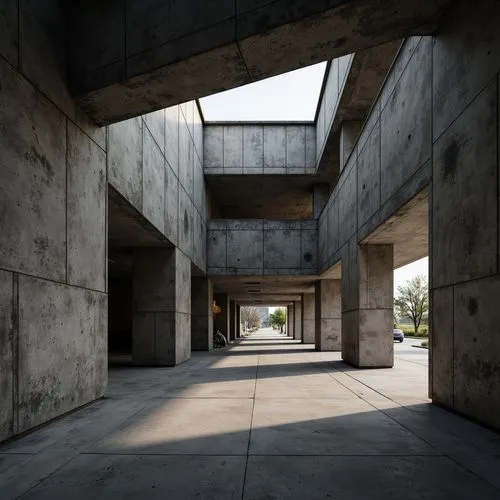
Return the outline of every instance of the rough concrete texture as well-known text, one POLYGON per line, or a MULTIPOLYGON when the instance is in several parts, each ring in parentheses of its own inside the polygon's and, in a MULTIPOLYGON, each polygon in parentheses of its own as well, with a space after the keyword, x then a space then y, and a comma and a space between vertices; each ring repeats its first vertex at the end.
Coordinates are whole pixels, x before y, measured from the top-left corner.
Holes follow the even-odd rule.
POLYGON ((193 101, 178 106, 122 122, 109 127, 108 154, 110 184, 134 206, 140 214, 173 244, 178 246, 202 272, 206 270, 206 261, 204 245, 208 215, 206 188, 201 169, 203 158, 203 141, 201 137, 201 120, 198 109, 193 101))
POLYGON ((102 396, 107 385, 107 295, 100 293, 20 275, 18 280, 18 337, 19 361, 17 377, 18 432, 22 432, 102 396))
POLYGON ((352 152, 359 136, 363 123, 360 121, 356 121, 352 120, 342 122, 340 133, 340 169, 342 170, 347 163, 348 159, 352 152))
POLYGON ((307 293, 302 296, 302 341, 305 344, 315 344, 315 293, 307 293))
POLYGON ((315 342, 316 350, 321 351, 340 351, 342 339, 341 290, 341 280, 332 280, 324 279, 316 282, 315 293, 315 342))
POLYGON ((221 499, 302 498, 322 499, 332 495, 341 500, 376 497, 397 500, 401 498, 439 500, 444 498, 492 500, 498 498, 499 436, 457 415, 431 405, 426 396, 427 351, 397 344, 394 369, 369 370, 355 369, 344 364, 337 353, 318 353, 311 347, 262 331, 259 336, 251 337, 226 350, 198 354, 191 362, 175 368, 136 369, 111 369, 109 389, 104 400, 0 448, 0 498, 7 500, 22 497, 32 499, 121 497, 146 495, 153 499, 217 498, 221 499))
MULTIPOLYGON (((436 36, 410 38, 404 43, 360 136, 357 146, 357 242, 393 243, 395 263, 413 256, 398 249, 404 247, 421 249, 412 258, 424 257, 427 240, 431 259, 431 308, 434 328, 432 337, 433 361, 430 391, 435 401, 468 414, 498 427, 498 398, 477 388, 473 404, 469 404, 471 387, 489 387, 494 369, 490 356, 479 354, 486 345, 490 355, 498 357, 498 348, 489 342, 484 325, 492 323, 496 313, 494 308, 488 310, 471 294, 470 312, 463 297, 460 302, 462 310, 456 310, 460 287, 475 291, 481 282, 495 282, 498 271, 498 168, 496 151, 498 147, 498 126, 496 112, 498 101, 497 84, 500 43, 494 20, 499 8, 495 1, 483 0, 472 13, 467 2, 459 2, 436 36), (472 370, 463 358, 456 358, 465 352, 466 339, 476 339, 473 345, 475 354, 466 359, 482 365, 484 357, 485 369, 472 370), (392 228, 371 236, 387 223, 392 228), (461 317, 470 314, 471 322, 461 317), (427 204, 427 215, 421 203, 427 204)), ((323 213, 319 223, 320 272, 339 261, 342 242, 335 239, 336 227, 324 222, 323 213)), ((340 193, 336 187, 327 206, 329 216, 340 193)), ((353 312, 346 312, 345 321, 356 325, 359 321, 353 312)), ((353 338, 344 345, 348 352, 359 340, 353 338)), ((339 184, 345 183, 346 172, 342 172, 339 184)), ((345 225, 345 216, 338 219, 345 225)), ((343 264, 343 271, 350 272, 343 264)))
POLYGON ((105 9, 79 2, 72 10, 69 25, 72 93, 79 96, 79 102, 98 124, 105 124, 159 109, 315 63, 352 53, 406 36, 434 32, 447 1, 440 0, 426 6, 415 0, 407 2, 403 8, 394 9, 392 2, 386 0, 376 5, 366 0, 326 3, 301 0, 285 11, 281 5, 261 4, 251 6, 222 2, 211 8, 199 0, 186 6, 170 3, 153 3, 145 9, 136 2, 109 6, 105 9), (90 25, 94 26, 91 38, 86 28, 90 25), (276 49, 270 54, 268 46, 276 49))
POLYGON ((107 382, 107 320, 106 273, 107 264, 106 233, 106 130, 96 128, 70 98, 65 79, 64 30, 60 29, 64 21, 63 7, 55 2, 43 6, 25 1, 17 10, 17 3, 7 1, 0 14, 0 86, 0 148, 2 152, 0 163, 0 277, 0 355, 1 371, 0 439, 9 438, 102 396, 107 382), (16 37, 21 29, 23 33, 22 41, 16 37), (19 15, 12 15, 14 4, 19 15))
POLYGON ((149 248, 134 251, 134 308, 132 332, 133 337, 132 348, 133 362, 138 365, 163 366, 174 366, 189 359, 191 350, 191 265, 189 259, 177 248, 149 248))
POLYGON ((65 117, 40 93, 2 59, 0 59, 0 79, 2 83, 2 91, 0 97, 0 120, 3 130, 10 132, 0 134, 0 147, 2 151, 0 163, 0 227, 2 242, 0 249, 0 267, 54 280, 64 281, 66 274, 65 264, 66 244, 66 124, 65 117))
POLYGON ((391 367, 393 363, 393 250, 392 245, 363 245, 349 244, 349 251, 352 255, 343 256, 343 262, 349 259, 348 267, 342 276, 342 358, 349 363, 359 367, 391 367))
POLYGON ((2 397, 2 403, 0 406, 0 441, 14 435, 15 423, 14 419, 15 407, 13 384, 15 373, 14 356, 17 333, 14 329, 13 320, 13 304, 14 287, 13 274, 5 271, 0 271, 0 389, 2 397))
POLYGON ((74 285, 101 291, 106 291, 106 273, 107 267, 106 256, 106 201, 107 193, 106 170, 106 156, 103 150, 79 129, 72 124, 68 122, 67 139, 67 222, 67 275, 68 283, 74 285))
POLYGON ((230 220, 220 219, 209 221, 208 232, 208 272, 212 275, 222 274, 227 275, 312 275, 316 274, 317 260, 316 238, 317 232, 315 221, 283 221, 261 220, 230 220))
POLYGON ((315 172, 315 165, 313 153, 315 149, 315 138, 316 128, 314 124, 276 125, 264 124, 242 124, 218 125, 209 123, 204 128, 204 174, 211 175, 259 174, 263 175, 290 174, 295 175, 315 172))

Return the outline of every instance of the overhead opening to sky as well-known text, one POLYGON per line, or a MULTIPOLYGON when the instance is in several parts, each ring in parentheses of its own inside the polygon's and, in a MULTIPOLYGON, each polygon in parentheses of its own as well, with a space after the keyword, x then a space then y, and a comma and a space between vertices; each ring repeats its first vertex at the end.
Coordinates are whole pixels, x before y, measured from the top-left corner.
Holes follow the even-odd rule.
POLYGON ((207 97, 200 100, 205 121, 313 121, 314 119, 327 63, 324 62, 304 68, 207 97))

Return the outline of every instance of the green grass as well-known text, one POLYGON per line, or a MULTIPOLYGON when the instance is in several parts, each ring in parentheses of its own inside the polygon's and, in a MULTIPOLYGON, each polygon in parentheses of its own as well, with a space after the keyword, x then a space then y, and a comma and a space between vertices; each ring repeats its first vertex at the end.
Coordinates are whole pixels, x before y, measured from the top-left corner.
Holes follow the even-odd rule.
POLYGON ((428 337, 428 326, 426 325, 420 325, 418 334, 415 334, 413 325, 406 325, 408 324, 401 325, 401 324, 396 327, 402 330, 405 335, 405 336, 424 337, 428 337))

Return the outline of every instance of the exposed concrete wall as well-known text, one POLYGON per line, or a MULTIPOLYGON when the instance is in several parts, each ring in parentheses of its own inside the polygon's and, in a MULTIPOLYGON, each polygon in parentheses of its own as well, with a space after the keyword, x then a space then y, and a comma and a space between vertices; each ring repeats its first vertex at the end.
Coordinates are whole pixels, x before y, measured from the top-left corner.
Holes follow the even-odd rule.
POLYGON ((352 62, 354 58, 354 54, 349 54, 331 61, 322 100, 317 118, 316 137, 316 161, 319 162, 324 150, 337 110, 338 105, 343 92, 346 81, 352 62))
POLYGON ((178 106, 108 126, 108 145, 109 183, 173 244, 183 251, 200 270, 206 271, 206 225, 208 217, 208 203, 203 172, 203 127, 196 103, 192 101, 178 106))
POLYGON ((107 275, 106 208, 107 179, 106 160, 106 131, 93 126, 70 97, 66 86, 65 19, 58 2, 3 2, 0 21, 0 235, 0 441, 13 436, 102 396, 107 383, 107 275))
POLYGON ((205 351, 213 349, 213 315, 212 311, 213 295, 213 286, 211 282, 208 278, 200 277, 193 277, 191 283, 191 349, 194 351, 205 351))
POLYGON ((315 294, 307 293, 302 295, 302 343, 313 344, 315 343, 315 294))
POLYGON ((342 338, 341 291, 341 280, 325 279, 316 282, 315 289, 315 338, 316 350, 323 351, 340 351, 342 338))
POLYGON ((427 185, 430 193, 431 324, 431 344, 432 366, 430 389, 433 400, 500 428, 500 399, 498 395, 500 345, 497 340, 498 309, 488 299, 496 296, 499 285, 498 170, 497 78, 500 67, 500 41, 495 20, 500 14, 498 3, 488 0, 482 0, 472 11, 466 1, 459 2, 440 32, 432 38, 412 38, 407 40, 364 127, 355 149, 319 221, 319 243, 320 269, 327 269, 346 255, 348 245, 356 246, 427 185))
POLYGON ((201 119, 193 102, 118 124, 108 129, 96 127, 75 103, 68 90, 65 15, 61 2, 19 2, 19 8, 3 10, 0 16, 0 128, 8 133, 0 134, 0 232, 1 318, 6 310, 14 322, 1 327, 0 353, 14 353, 0 357, 2 395, 0 407, 0 441, 102 396, 107 383, 107 217, 108 181, 112 184, 149 223, 180 248, 201 270, 205 270, 207 210, 202 168, 203 142, 201 119))
POLYGON ((209 224, 208 241, 208 275, 316 275, 317 234, 316 221, 225 220, 210 220, 209 224))
POLYGON ((316 170, 316 128, 314 124, 294 124, 288 125, 247 123, 249 124, 207 124, 204 128, 204 171, 205 175, 264 174, 314 174, 316 170))
POLYGON ((106 124, 207 95, 318 62, 324 61, 406 36, 434 32, 447 0, 436 0, 424 3, 418 0, 408 0, 396 9, 392 1, 349 0, 328 2, 317 0, 296 0, 292 6, 285 3, 215 1, 193 0, 189 2, 149 1, 108 2, 104 7, 99 3, 80 1, 73 3, 70 13, 71 54, 73 90, 98 124, 106 124))

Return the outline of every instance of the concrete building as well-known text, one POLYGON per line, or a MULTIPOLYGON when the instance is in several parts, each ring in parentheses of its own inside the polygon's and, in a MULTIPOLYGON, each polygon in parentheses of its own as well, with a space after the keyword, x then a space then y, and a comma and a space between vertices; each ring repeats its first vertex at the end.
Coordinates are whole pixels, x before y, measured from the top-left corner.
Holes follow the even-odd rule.
POLYGON ((499 3, 493 0, 463 1, 404 2, 356 0, 326 2, 298 0, 285 9, 281 2, 124 2, 75 2, 69 10, 59 2, 2 0, 0 18, 0 440, 11 438, 104 396, 110 355, 128 356, 137 366, 176 366, 190 359, 192 350, 210 350, 214 327, 233 341, 239 336, 239 307, 245 304, 288 307, 289 333, 320 350, 339 350, 346 362, 358 367, 392 367, 393 269, 430 255, 431 353, 429 392, 434 402, 500 430, 500 279, 498 75, 500 68, 499 3), (204 120, 197 98, 324 60, 329 61, 315 120, 310 123, 209 123, 204 120), (216 325, 211 324, 213 299, 223 308, 216 325))

